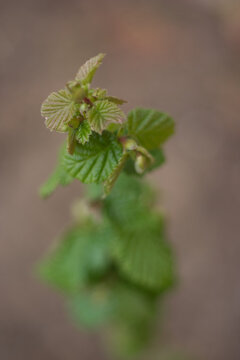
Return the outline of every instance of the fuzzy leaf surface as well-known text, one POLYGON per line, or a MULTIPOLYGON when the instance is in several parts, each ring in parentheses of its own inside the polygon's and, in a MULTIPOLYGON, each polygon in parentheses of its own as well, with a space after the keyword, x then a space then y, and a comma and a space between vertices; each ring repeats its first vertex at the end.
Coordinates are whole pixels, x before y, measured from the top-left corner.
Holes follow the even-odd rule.
POLYGON ((51 131, 54 130, 60 132, 66 132, 66 126, 71 119, 74 115, 76 111, 76 105, 73 100, 70 92, 66 89, 59 90, 61 91, 51 93, 48 97, 43 103, 41 109, 41 115, 45 118, 45 122, 47 129, 48 127, 51 131))
POLYGON ((115 135, 105 131, 101 136, 96 133, 92 133, 87 143, 83 145, 77 144, 73 155, 65 154, 63 163, 66 170, 71 176, 78 179, 84 183, 100 183, 106 180, 111 174, 120 161, 121 160, 123 151, 122 146, 117 140, 115 135))
POLYGON ((137 141, 144 147, 149 150, 157 148, 167 140, 174 132, 174 122, 172 118, 168 115, 152 109, 137 108, 133 110, 128 114, 127 128, 129 135, 133 137, 137 141))
POLYGON ((93 77, 96 71, 101 64, 103 59, 105 56, 105 54, 101 53, 96 56, 91 58, 85 62, 85 64, 80 67, 76 76, 76 80, 80 81, 83 84, 91 83, 93 77))
POLYGON ((95 102, 93 107, 89 110, 88 115, 88 120, 91 126, 92 130, 93 130, 101 134, 104 129, 111 123, 121 123, 125 117, 125 116, 121 109, 115 104, 110 101, 106 100, 101 100, 95 102))

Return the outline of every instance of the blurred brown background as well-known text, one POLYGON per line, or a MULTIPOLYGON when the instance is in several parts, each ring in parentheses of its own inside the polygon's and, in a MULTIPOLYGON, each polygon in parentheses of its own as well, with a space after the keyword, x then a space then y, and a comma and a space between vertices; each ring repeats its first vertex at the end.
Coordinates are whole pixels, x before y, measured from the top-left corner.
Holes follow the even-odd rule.
POLYGON ((163 330, 156 335, 157 346, 172 347, 197 359, 212 360, 240 360, 240 306, 239 262, 240 252, 239 225, 240 193, 239 189, 240 157, 240 2, 232 0, 131 0, 127 1, 87 0, 64 1, 58 0, 6 1, 0 0, 0 114, 1 118, 0 137, 0 164, 1 168, 0 187, 0 359, 5 360, 78 360, 109 359, 96 336, 78 332, 68 319, 61 298, 34 278, 33 267, 52 243, 53 239, 70 220, 69 210, 71 201, 82 192, 78 183, 59 190, 46 203, 38 198, 37 190, 54 165, 57 149, 64 137, 46 130, 40 115, 40 105, 49 92, 63 87, 86 59, 102 51, 108 54, 103 65, 96 75, 94 84, 108 88, 111 94, 128 99, 127 110, 137 105, 161 109, 173 115, 177 122, 177 133, 166 148, 168 164, 150 178, 161 194, 162 203, 169 217, 169 233, 177 254, 180 280, 178 288, 168 296, 163 330))

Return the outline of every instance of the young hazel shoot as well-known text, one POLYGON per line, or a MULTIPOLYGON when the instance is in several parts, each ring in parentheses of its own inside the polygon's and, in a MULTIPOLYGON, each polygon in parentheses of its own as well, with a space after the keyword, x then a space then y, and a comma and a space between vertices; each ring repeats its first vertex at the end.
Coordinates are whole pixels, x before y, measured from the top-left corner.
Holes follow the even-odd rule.
POLYGON ((91 87, 91 82, 105 55, 99 54, 89 60, 79 69, 75 78, 67 83, 64 88, 49 95, 42 105, 41 113, 49 130, 63 133, 67 135, 60 152, 56 168, 50 177, 40 189, 40 194, 47 198, 59 185, 66 186, 76 179, 87 185, 87 195, 74 206, 74 223, 62 236, 57 247, 49 253, 39 266, 39 273, 44 280, 65 294, 70 311, 75 321, 84 327, 94 328, 104 326, 106 335, 117 353, 123 356, 136 354, 150 342, 157 309, 156 304, 162 301, 162 296, 174 283, 175 278, 174 263, 171 247, 167 241, 163 215, 155 210, 154 206, 156 197, 153 190, 144 182, 143 176, 161 166, 165 160, 162 145, 174 132, 174 121, 170 116, 157 110, 140 108, 133 109, 126 116, 121 107, 126 101, 110 95, 104 89, 91 87))

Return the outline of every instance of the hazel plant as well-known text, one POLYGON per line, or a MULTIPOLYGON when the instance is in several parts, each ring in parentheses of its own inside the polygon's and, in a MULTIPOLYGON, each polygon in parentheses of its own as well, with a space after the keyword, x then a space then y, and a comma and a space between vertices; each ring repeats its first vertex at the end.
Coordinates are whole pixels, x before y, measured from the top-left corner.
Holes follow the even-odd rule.
POLYGON ((84 328, 92 329, 97 328, 105 329, 104 333, 111 347, 120 355, 133 355, 144 349, 152 337, 158 306, 162 302, 163 296, 173 285, 175 276, 173 258, 171 248, 166 238, 164 216, 155 209, 156 195, 149 185, 142 179, 144 175, 163 165, 165 160, 162 145, 174 133, 174 120, 166 114, 153 109, 135 108, 126 115, 119 107, 127 101, 109 95, 105 89, 90 87, 93 77, 105 55, 99 54, 86 62, 79 70, 74 80, 67 83, 64 89, 51 93, 41 106, 41 113, 49 130, 67 134, 67 140, 61 148, 56 169, 40 190, 42 197, 48 197, 59 185, 66 186, 76 179, 87 185, 85 198, 78 201, 73 208, 73 225, 64 232, 55 248, 46 256, 39 266, 39 274, 45 281, 65 294, 68 308, 75 322, 84 328))

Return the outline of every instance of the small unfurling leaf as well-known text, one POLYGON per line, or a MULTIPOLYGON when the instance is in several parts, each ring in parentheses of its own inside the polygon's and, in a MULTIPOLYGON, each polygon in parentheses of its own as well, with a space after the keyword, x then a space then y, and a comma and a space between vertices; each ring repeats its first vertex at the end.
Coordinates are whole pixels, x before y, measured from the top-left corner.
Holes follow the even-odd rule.
POLYGON ((106 96, 105 99, 109 101, 118 105, 123 105, 121 104, 127 103, 127 101, 113 96, 106 96))
POLYGON ((96 71, 101 64, 103 59, 105 56, 106 55, 101 53, 94 57, 93 57, 87 61, 86 62, 85 64, 80 67, 76 76, 76 80, 79 80, 82 84, 86 84, 91 83, 93 77, 96 71))
POLYGON ((76 139, 79 143, 84 145, 87 141, 88 142, 90 136, 92 132, 90 125, 87 120, 84 120, 79 126, 76 132, 76 139))
POLYGON ((104 129, 111 123, 120 123, 125 119, 125 115, 124 114, 117 105, 107 100, 103 100, 101 101, 97 101, 95 102, 93 107, 89 110, 88 115, 88 120, 91 126, 92 130, 93 130, 101 134, 104 129))

